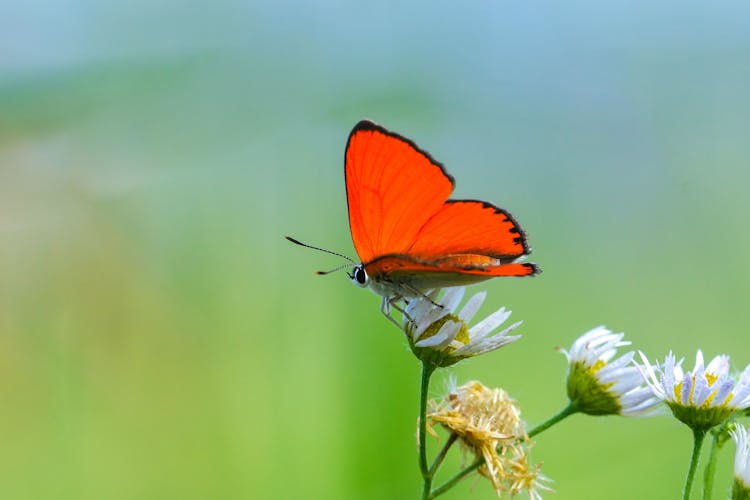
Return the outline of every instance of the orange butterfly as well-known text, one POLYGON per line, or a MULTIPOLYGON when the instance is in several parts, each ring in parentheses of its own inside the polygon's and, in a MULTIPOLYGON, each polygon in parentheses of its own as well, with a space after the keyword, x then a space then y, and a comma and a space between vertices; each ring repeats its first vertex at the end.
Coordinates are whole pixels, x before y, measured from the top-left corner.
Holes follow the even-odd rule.
MULTIPOLYGON (((530 276, 540 272, 536 264, 516 262, 530 252, 525 235, 508 211, 483 201, 447 199, 454 188, 454 180, 437 161, 410 140, 367 120, 361 120, 352 130, 348 139, 345 156, 345 177, 350 227, 353 242, 361 263, 355 265, 349 276, 360 287, 369 287, 383 298, 381 309, 390 320, 390 309, 398 300, 421 296, 429 289, 475 283, 499 276, 530 276)), ((332 253, 336 253, 305 244, 288 237, 291 242, 332 253)))

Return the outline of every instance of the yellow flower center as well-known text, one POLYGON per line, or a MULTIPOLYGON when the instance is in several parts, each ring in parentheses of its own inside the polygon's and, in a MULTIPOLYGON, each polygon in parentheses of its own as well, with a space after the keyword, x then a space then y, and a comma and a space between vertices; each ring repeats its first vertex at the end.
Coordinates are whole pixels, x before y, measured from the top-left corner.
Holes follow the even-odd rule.
MULTIPOLYGON (((716 390, 712 391, 700 407, 706 409, 712 407, 713 400, 718 391, 718 387, 716 390)), ((674 397, 675 401, 682 402, 681 394, 683 386, 683 381, 681 381, 674 386, 674 397)), ((692 374, 691 381, 692 379, 691 390, 688 399, 688 405, 694 405, 695 384, 696 376, 692 374)), ((719 377, 715 373, 706 372, 705 376, 707 380, 708 387, 713 386, 719 377)), ((732 396, 731 393, 721 405, 726 406, 731 400, 732 396)))
POLYGON ((590 367, 589 370, 592 375, 596 373, 602 368, 607 365, 606 364, 603 360, 599 359, 595 362, 595 364, 590 367))
MULTIPOLYGON (((422 335, 419 340, 427 339, 437 334, 444 325, 449 321, 451 321, 459 324, 460 328, 455 337, 455 341, 457 341, 464 345, 468 344, 470 341, 469 330, 466 324, 457 316, 453 314, 446 314, 446 315, 437 320, 428 327, 422 335)), ((448 353, 452 352, 455 348, 449 346, 444 350, 448 353)))

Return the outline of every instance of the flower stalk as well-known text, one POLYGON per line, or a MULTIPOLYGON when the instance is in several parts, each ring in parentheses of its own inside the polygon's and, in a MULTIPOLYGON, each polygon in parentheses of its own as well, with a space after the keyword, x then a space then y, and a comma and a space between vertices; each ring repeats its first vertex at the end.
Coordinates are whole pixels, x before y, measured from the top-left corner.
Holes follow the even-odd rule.
POLYGON ((704 470, 703 493, 703 500, 710 500, 712 495, 713 485, 713 480, 715 475, 717 451, 718 451, 718 435, 714 433, 712 440, 709 455, 708 462, 704 470))
POLYGON ((448 491, 465 477, 473 472, 481 466, 484 462, 484 458, 478 458, 474 463, 462 470, 433 491, 431 496, 428 498, 432 499, 437 497, 448 491))
POLYGON ((579 411, 572 402, 561 411, 544 422, 538 425, 530 431, 528 433, 528 437, 531 438, 537 435, 563 420, 569 416, 574 414, 579 411))
POLYGON ((712 496, 713 486, 716 469, 716 462, 719 450, 729 438, 729 430, 731 427, 731 422, 726 422, 719 427, 711 430, 712 438, 708 461, 704 470, 703 493, 703 500, 710 500, 712 496))
POLYGON ((458 435, 452 432, 444 445, 438 454, 435 458, 432 464, 429 469, 430 473, 433 477, 445 458, 448 452, 453 445, 458 439, 458 435))
POLYGON ((434 471, 428 466, 427 459, 426 429, 427 421, 427 403, 430 378, 436 367, 436 366, 423 361, 422 363, 420 398, 419 429, 418 442, 419 440, 419 464, 423 480, 422 499, 427 500, 430 496, 434 471))
POLYGON ((683 500, 689 500, 693 482, 694 480, 695 474, 699 460, 700 453, 705 435, 706 431, 702 429, 693 429, 694 441, 690 464, 683 493, 683 500))

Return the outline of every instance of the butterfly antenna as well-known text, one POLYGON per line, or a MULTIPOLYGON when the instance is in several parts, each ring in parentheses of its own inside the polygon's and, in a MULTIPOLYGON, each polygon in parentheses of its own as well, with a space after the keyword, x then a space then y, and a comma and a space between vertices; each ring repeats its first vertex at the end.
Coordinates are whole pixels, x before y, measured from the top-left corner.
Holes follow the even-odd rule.
POLYGON ((321 275, 326 275, 343 269, 349 267, 349 264, 344 264, 333 269, 326 271, 316 271, 316 274, 321 275))
MULTIPOLYGON (((324 252, 330 254, 338 256, 345 259, 354 264, 358 264, 354 260, 347 256, 333 251, 310 245, 301 242, 289 236, 285 236, 286 239, 293 243, 304 247, 313 249, 324 252)), ((325 272, 318 272, 318 274, 327 274, 343 268, 347 265, 345 265, 333 270, 325 272)))

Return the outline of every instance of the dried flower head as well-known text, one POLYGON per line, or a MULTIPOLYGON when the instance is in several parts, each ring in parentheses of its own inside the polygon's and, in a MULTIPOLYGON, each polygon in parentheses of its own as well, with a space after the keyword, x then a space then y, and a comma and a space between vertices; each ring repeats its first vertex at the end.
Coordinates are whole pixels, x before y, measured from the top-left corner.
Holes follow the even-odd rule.
POLYGON ((750 406, 750 364, 737 379, 729 373, 730 363, 728 355, 720 355, 715 357, 705 366, 702 352, 697 350, 695 366, 692 371, 684 372, 681 366, 683 360, 678 361, 670 351, 662 365, 651 365, 644 353, 640 353, 643 364, 639 369, 643 377, 655 395, 669 406, 676 418, 695 430, 704 431, 724 422, 734 413, 750 406))
POLYGON ((498 494, 506 493, 512 496, 522 491, 526 491, 532 499, 540 498, 540 490, 551 490, 545 483, 550 481, 539 472, 539 465, 529 465, 528 455, 531 447, 516 403, 502 388, 491 389, 476 381, 471 381, 450 391, 443 400, 430 402, 430 409, 427 416, 429 425, 440 424, 459 437, 466 450, 483 459, 484 465, 478 471, 490 480, 498 494))
POLYGON ((512 314, 503 307, 469 328, 469 323, 477 313, 486 296, 486 292, 479 292, 468 299, 463 307, 458 309, 465 292, 465 287, 446 288, 442 297, 438 300, 441 290, 430 291, 424 296, 411 299, 405 309, 406 314, 402 326, 414 353, 423 361, 436 366, 449 366, 467 357, 471 357, 491 351, 517 340, 520 336, 507 335, 522 322, 517 322, 496 333, 496 331, 512 314))
POLYGON ((651 414, 653 409, 661 402, 645 384, 636 366, 632 364, 634 352, 630 351, 615 359, 617 348, 630 345, 630 341, 623 341, 624 333, 614 333, 603 326, 599 326, 582 335, 575 340, 569 351, 562 350, 568 359, 569 367, 567 382, 567 394, 575 410, 591 415, 608 415, 639 416, 651 414))

